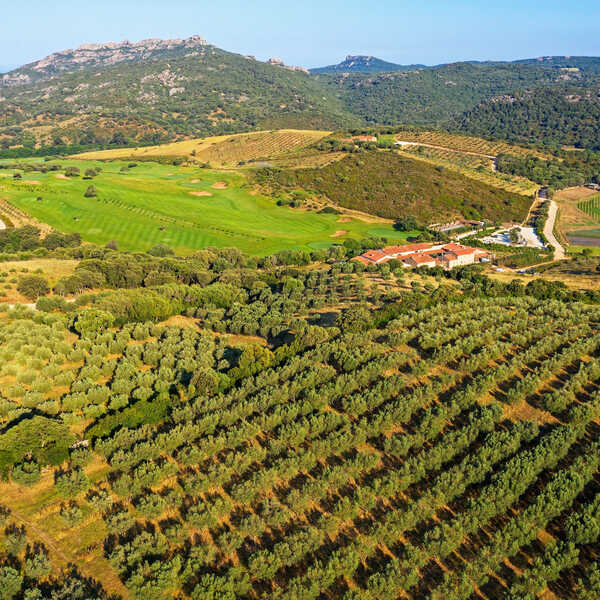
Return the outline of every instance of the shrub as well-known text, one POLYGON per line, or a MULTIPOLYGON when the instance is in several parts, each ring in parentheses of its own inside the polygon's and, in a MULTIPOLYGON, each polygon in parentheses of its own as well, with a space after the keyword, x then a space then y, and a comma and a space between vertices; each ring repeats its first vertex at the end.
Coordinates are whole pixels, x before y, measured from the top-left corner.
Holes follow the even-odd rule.
POLYGON ((18 283, 17 290, 27 298, 33 301, 38 299, 41 296, 45 296, 50 292, 50 288, 46 279, 39 275, 31 274, 33 275, 24 275, 19 278, 18 283))
POLYGON ((72 527, 81 522, 83 518, 83 513, 80 507, 75 503, 71 503, 67 505, 63 505, 60 510, 60 515, 63 520, 68 527, 72 527))
POLYGON ((11 567, 6 566, 0 568, 0 600, 13 600, 20 593, 23 582, 23 576, 17 571, 11 567))
POLYGON ((25 461, 15 465, 11 474, 12 480, 19 485, 28 486, 34 485, 40 481, 41 475, 40 465, 34 461, 25 461))
POLYGON ((58 472, 55 476, 55 485, 60 494, 66 497, 74 497, 89 488, 90 483, 85 473, 80 469, 76 469, 72 470, 58 472))
POLYGON ((92 185, 89 185, 84 194, 84 197, 89 198, 97 197, 98 192, 97 191, 96 187, 92 185))

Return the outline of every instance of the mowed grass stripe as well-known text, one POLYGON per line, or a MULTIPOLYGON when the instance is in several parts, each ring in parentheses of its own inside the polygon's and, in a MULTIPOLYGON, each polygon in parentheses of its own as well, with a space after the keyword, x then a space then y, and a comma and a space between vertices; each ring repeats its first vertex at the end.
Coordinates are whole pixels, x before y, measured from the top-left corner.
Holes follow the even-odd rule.
POLYGON ((133 168, 127 168, 127 163, 60 160, 61 169, 74 165, 83 172, 89 168, 101 167, 102 172, 92 180, 56 178, 56 172, 26 174, 39 181, 39 185, 31 185, 7 178, 0 182, 0 194, 18 208, 61 231, 81 233, 84 240, 99 244, 115 239, 124 250, 146 250, 157 243, 166 243, 185 253, 211 246, 221 247, 234 246, 248 253, 264 255, 287 249, 324 248, 343 241, 345 237, 358 239, 369 235, 372 230, 394 242, 403 242, 409 234, 395 231, 386 223, 369 223, 356 219, 341 224, 337 215, 277 206, 276 199, 253 193, 246 186, 246 178, 239 174, 192 167, 142 163, 133 168), (97 197, 87 198, 83 195, 90 184, 98 190, 97 197), (210 196, 193 196, 192 191, 210 192, 210 196), (339 231, 345 232, 341 236, 333 237, 339 231))

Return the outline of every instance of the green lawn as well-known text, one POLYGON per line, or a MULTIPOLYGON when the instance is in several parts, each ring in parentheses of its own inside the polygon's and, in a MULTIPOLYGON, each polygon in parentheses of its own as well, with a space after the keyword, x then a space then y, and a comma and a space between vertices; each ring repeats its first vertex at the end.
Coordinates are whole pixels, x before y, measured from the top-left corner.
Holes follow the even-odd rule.
POLYGON ((408 234, 394 231, 390 225, 359 221, 339 222, 337 215, 324 215, 277 206, 275 199, 251 194, 242 175, 189 167, 141 163, 137 167, 121 171, 129 163, 120 161, 102 163, 90 161, 60 160, 61 167, 76 166, 83 172, 88 168, 100 166, 103 172, 89 182, 80 177, 67 180, 56 177, 56 173, 24 172, 21 180, 12 180, 13 170, 0 169, 0 196, 32 216, 64 232, 79 232, 86 241, 103 244, 114 238, 124 250, 145 250, 158 243, 165 243, 182 252, 197 250, 207 246, 227 247, 234 246, 246 252, 258 255, 267 255, 283 249, 325 247, 349 237, 358 238, 370 235, 384 235, 394 242, 405 240, 408 234), (99 190, 97 198, 84 198, 84 192, 91 183, 99 190), (213 188, 219 181, 227 185, 223 190, 213 188), (340 237, 331 237, 340 229, 348 233, 340 237), (189 192, 206 192, 211 196, 196 196, 189 192))

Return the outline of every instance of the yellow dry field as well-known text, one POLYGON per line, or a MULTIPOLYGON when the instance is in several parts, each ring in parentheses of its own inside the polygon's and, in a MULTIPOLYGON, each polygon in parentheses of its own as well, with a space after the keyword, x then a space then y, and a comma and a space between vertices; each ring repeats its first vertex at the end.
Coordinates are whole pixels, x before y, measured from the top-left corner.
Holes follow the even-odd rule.
POLYGON ((26 261, 18 261, 0 262, 0 283, 0 303, 6 303, 10 304, 21 303, 32 303, 16 290, 18 283, 13 280, 18 280, 20 276, 27 274, 38 274, 46 277, 51 288, 61 277, 71 275, 78 264, 78 260, 47 258, 40 258, 26 261))
MULTIPOLYGON (((44 469, 39 483, 31 487, 25 487, 12 483, 0 482, 0 497, 3 505, 11 510, 11 520, 25 526, 29 537, 33 540, 41 542, 48 550, 50 558, 56 566, 65 567, 73 563, 83 575, 99 581, 109 593, 120 596, 125 600, 131 597, 105 558, 102 543, 106 535, 106 528, 102 519, 94 514, 81 496, 77 500, 84 511, 85 519, 73 528, 67 528, 59 515, 60 507, 65 501, 58 493, 54 484, 53 470, 44 469)), ((109 467, 98 458, 84 468, 90 480, 94 482, 105 477, 109 467)))
POLYGON ((188 140, 155 146, 135 148, 124 148, 84 153, 76 156, 80 159, 99 160, 149 158, 162 156, 185 157, 200 163, 209 163, 213 166, 236 166, 240 163, 279 156, 297 149, 304 148, 331 134, 329 131, 297 130, 290 130, 265 131, 188 140))
POLYGON ((597 194, 597 192, 581 186, 563 189, 559 191, 554 195, 554 200, 558 203, 559 208, 557 228, 559 233, 563 235, 567 231, 573 231, 586 228, 597 228, 599 223, 579 209, 577 205, 581 201, 589 197, 597 194))
POLYGON ((587 188, 583 186, 574 187, 566 188, 557 192, 554 197, 555 200, 559 202, 566 201, 572 201, 577 202, 582 200, 590 196, 596 195, 598 192, 594 190, 587 188))
POLYGON ((548 272, 542 273, 538 276, 522 275, 510 272, 500 273, 491 271, 486 274, 491 278, 506 283, 516 280, 524 285, 536 279, 543 279, 549 281, 555 281, 562 282, 570 288, 576 290, 600 290, 600 274, 582 273, 583 274, 560 272, 561 273, 548 272))
POLYGON ((321 152, 317 150, 308 148, 310 149, 301 149, 276 157, 270 158, 268 162, 274 167, 285 169, 320 168, 339 161, 348 156, 345 152, 321 152))

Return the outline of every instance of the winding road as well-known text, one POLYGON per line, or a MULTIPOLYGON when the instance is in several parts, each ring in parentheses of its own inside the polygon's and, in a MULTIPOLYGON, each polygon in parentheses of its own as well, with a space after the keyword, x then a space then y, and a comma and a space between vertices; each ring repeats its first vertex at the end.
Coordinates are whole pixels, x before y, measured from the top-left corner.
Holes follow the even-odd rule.
POLYGON ((544 226, 544 234, 550 244, 554 249, 554 260, 564 260, 566 257, 566 252, 560 243, 559 243, 554 234, 554 227, 558 210, 558 205, 554 200, 550 200, 548 213, 548 217, 544 226))

